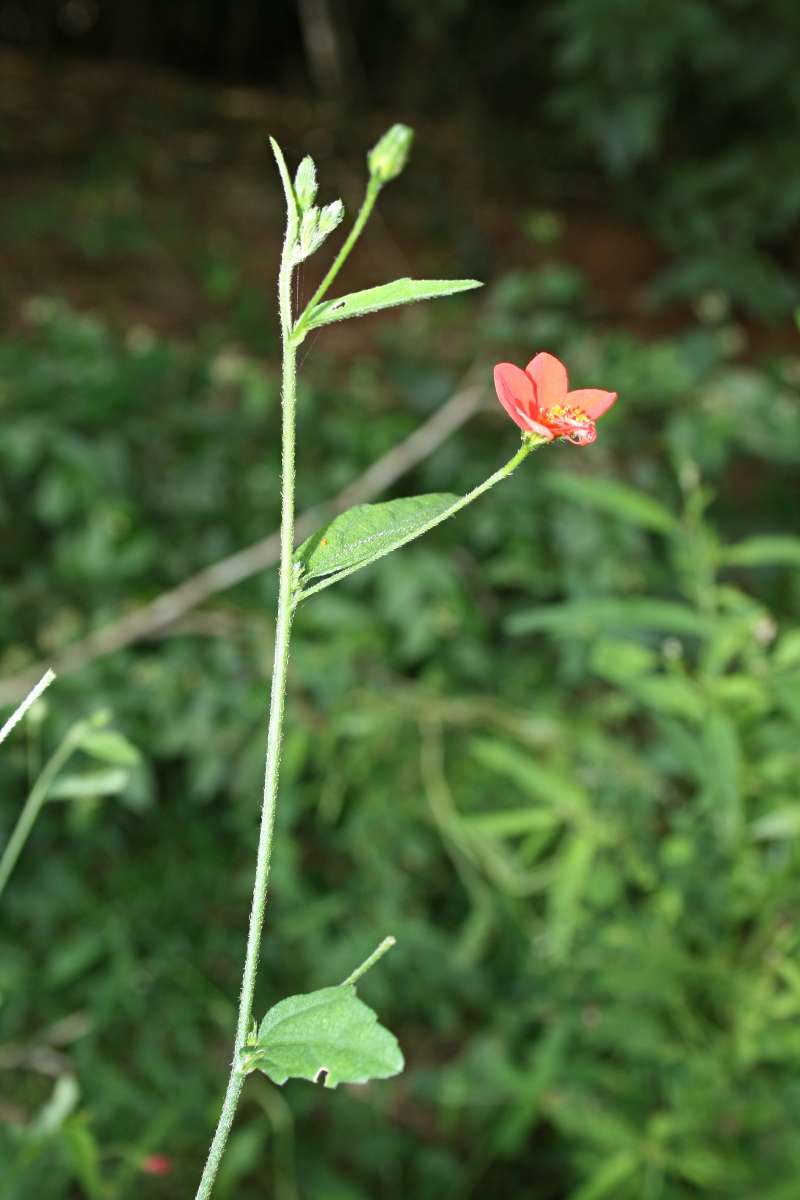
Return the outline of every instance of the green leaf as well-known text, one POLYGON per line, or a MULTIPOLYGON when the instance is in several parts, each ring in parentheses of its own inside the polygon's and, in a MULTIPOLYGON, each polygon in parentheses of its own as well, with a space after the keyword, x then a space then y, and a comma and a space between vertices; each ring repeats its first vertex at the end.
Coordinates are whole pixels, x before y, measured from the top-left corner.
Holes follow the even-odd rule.
POLYGON ((418 301, 443 297, 483 286, 479 280, 414 280, 408 277, 317 304, 303 323, 307 330, 338 321, 379 311, 388 308, 418 301))
POLYGON ((568 953, 578 926, 582 896, 588 880, 596 849, 596 843, 590 835, 582 833, 573 836, 561 853, 549 896, 548 917, 548 934, 553 955, 560 962, 568 953))
POLYGON ((685 677, 655 673, 615 681, 638 700, 643 707, 657 713, 682 717, 691 721, 702 721, 708 712, 703 693, 694 680, 685 677))
POLYGON ((279 1086, 292 1077, 323 1083, 326 1088, 334 1088, 340 1083, 364 1083, 371 1079, 387 1078, 400 1072, 405 1064, 395 1036, 378 1023, 376 1014, 356 996, 355 986, 341 985, 287 998, 281 1001, 268 1011, 260 1027, 256 1041, 248 1045, 244 1053, 246 1066, 263 1072, 279 1086))
POLYGON ((436 493, 375 504, 358 505, 338 516, 306 540, 295 552, 294 560, 302 567, 306 579, 327 575, 372 559, 376 554, 388 552, 438 517, 460 499, 454 494, 436 493))
POLYGON ((316 168, 314 161, 310 156, 306 155, 301 161, 297 169, 294 182, 294 192, 300 211, 304 212, 314 204, 318 188, 316 168))
POLYGON ((785 566, 800 567, 800 538, 784 535, 764 535, 743 540, 736 544, 721 548, 720 553, 720 562, 726 566, 752 567, 785 566))
POLYGON ((120 733, 112 730, 89 730, 81 739, 80 748, 95 758, 117 766, 130 767, 136 766, 141 758, 140 752, 130 741, 120 733))
POLYGON ((767 841, 792 839, 800 836, 800 804, 791 803, 770 812, 754 821, 750 828, 754 839, 767 841))
POLYGON ((34 1134, 48 1136, 60 1130, 65 1122, 75 1109, 80 1099, 81 1091, 77 1081, 73 1075, 63 1074, 57 1078, 50 1096, 39 1111, 30 1127, 34 1134))
POLYGON ((480 763, 514 783, 534 801, 548 806, 548 813, 559 812, 563 817, 583 811, 587 806, 588 798, 584 790, 562 773, 541 765, 530 752, 524 752, 512 745, 491 738, 476 738, 471 742, 470 751, 480 763))
POLYGON ((595 597, 539 607, 518 613, 509 619, 507 629, 510 634, 524 634, 541 631, 547 631, 559 636, 591 638, 610 631, 628 634, 637 631, 650 631, 705 637, 714 632, 714 621, 681 603, 645 597, 595 597))
POLYGON ((127 785, 130 778, 129 772, 123 768, 111 768, 107 769, 64 775, 58 778, 49 789, 48 800, 69 800, 82 799, 119 794, 127 785))
POLYGON ((656 657, 653 651, 637 642, 615 638, 601 638, 592 647, 590 659, 591 669, 602 677, 615 682, 619 681, 624 682, 653 670, 657 664, 656 657))
POLYGON ((61 1138, 66 1148, 72 1174, 89 1200, 100 1200, 105 1194, 101 1173, 101 1154, 96 1140, 84 1116, 73 1116, 64 1125, 61 1132, 61 1138))
POLYGON ((584 1184, 570 1194, 569 1200, 603 1200, 618 1193, 619 1187, 637 1171, 638 1161, 633 1151, 623 1150, 609 1158, 599 1168, 584 1184))
POLYGON ((465 832, 475 835, 502 837, 513 837, 534 831, 549 830, 559 823, 559 818, 553 812, 539 808, 521 808, 507 809, 491 812, 471 813, 461 817, 459 823, 465 832))
POLYGON ((678 525, 677 519, 662 503, 645 493, 622 482, 594 476, 561 473, 548 476, 546 482, 547 488, 565 499, 607 513, 639 527, 661 533, 671 533, 678 525))
POLYGON ((726 714, 712 711, 706 718, 704 730, 704 741, 705 789, 707 802, 716 819, 721 833, 728 843, 735 842, 741 830, 743 819, 743 807, 741 781, 742 753, 736 725, 726 714))

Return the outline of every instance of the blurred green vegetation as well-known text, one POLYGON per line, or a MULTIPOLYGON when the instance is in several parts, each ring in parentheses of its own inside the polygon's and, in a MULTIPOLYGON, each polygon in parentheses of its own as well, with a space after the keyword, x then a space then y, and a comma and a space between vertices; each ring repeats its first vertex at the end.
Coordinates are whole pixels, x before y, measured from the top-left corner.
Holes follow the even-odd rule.
MULTIPOLYGON (((470 147, 470 172, 513 189, 522 177, 547 190, 549 201, 634 219, 653 234, 668 257, 649 294, 654 304, 691 299, 701 288, 724 288, 747 313, 779 321, 798 303, 800 187, 796 148, 800 106, 800 6, 793 0, 507 0, 501 7, 462 0, 350 0, 346 3, 244 0, 174 0, 168 7, 151 0, 76 0, 57 6, 50 0, 6 0, 0 11, 0 38, 47 56, 57 51, 118 63, 133 61, 188 70, 205 79, 319 96, 325 104, 325 124, 346 138, 349 121, 379 106, 414 123, 435 114, 470 147)), ((136 239, 139 231, 120 214, 118 236, 136 239)))
MULTIPOLYGON (((336 331, 317 339, 304 367, 300 422, 300 509, 334 493, 446 401, 468 367, 549 347, 570 362, 574 384, 613 385, 622 395, 591 451, 552 446, 457 521, 307 604, 297 622, 276 856, 259 1006, 343 976, 387 932, 400 941, 362 990, 401 1039, 409 1067, 398 1081, 330 1093, 251 1079, 218 1195, 342 1198, 528 1195, 547 1200, 684 1200, 697 1196, 791 1200, 800 1177, 800 976, 795 915, 799 899, 800 542, 792 503, 800 445, 797 356, 746 366, 722 311, 680 336, 643 343, 624 331, 591 332, 592 302, 578 273, 555 263, 502 278, 482 300, 457 300, 372 326, 362 354, 336 355, 336 331)), ((37 765, 74 723, 103 708, 143 756, 103 798, 91 757, 72 758, 59 801, 46 807, 5 895, 0 953, 3 1196, 11 1200, 180 1196, 191 1193, 220 1098, 242 957, 259 796, 274 579, 269 571, 206 604, 161 636, 67 674, 48 692, 46 717, 2 747, 3 829, 7 832, 37 765), (143 1158, 158 1151, 174 1160, 170 1176, 144 1175, 143 1158)), ((210 330, 181 345, 141 328, 119 330, 43 297, 26 304, 24 331, 0 341, 3 677, 268 532, 277 523, 277 369, 210 330)), ((393 491, 466 490, 510 454, 516 432, 489 406, 393 491)))
MULTIPOLYGON (((356 196, 349 114, 366 99, 400 118, 436 113, 354 265, 356 287, 388 274, 480 274, 487 292, 318 335, 301 363, 299 510, 335 495, 476 375, 487 384, 487 407, 391 489, 391 495, 467 490, 512 454, 517 436, 490 395, 490 365, 547 348, 568 361, 574 386, 615 387, 621 397, 590 450, 548 447, 458 520, 303 606, 295 638, 276 852, 258 1007, 343 977, 389 932, 400 943, 363 982, 363 994, 400 1038, 409 1068, 394 1081, 333 1092, 251 1078, 219 1185, 219 1200, 470 1200, 480 1194, 554 1200, 795 1200, 800 1182, 800 737, 800 536, 797 526, 800 345, 784 326, 770 337, 741 314, 783 319, 797 301, 797 7, 789 0, 691 0, 643 7, 638 0, 566 0, 509 6, 509 20, 463 0, 351 2, 338 33, 348 94, 316 109, 297 91, 304 54, 282 5, 279 37, 231 76, 281 85, 276 54, 298 69, 290 96, 131 75, 109 88, 102 66, 74 66, 58 84, 4 56, 0 159, 17 171, 0 214, 5 268, 0 283, 0 683, 274 530, 278 519, 278 383, 272 275, 280 234, 264 134, 319 157, 324 187, 356 196), (668 253, 640 287, 634 240, 604 244, 620 288, 592 289, 587 221, 610 238, 609 217, 655 234, 668 253)), ((0 1190, 4 1200, 175 1200, 193 1193, 225 1081, 252 880, 275 594, 274 572, 265 570, 134 645, 62 675, 32 719, 0 748, 0 846, 46 758, 84 721, 128 740, 83 739, 63 770, 2 898, 0 929, 0 1190), (150 1154, 170 1156, 170 1175, 144 1172, 150 1154)), ((191 7, 182 1, 161 9, 159 62, 191 7)))

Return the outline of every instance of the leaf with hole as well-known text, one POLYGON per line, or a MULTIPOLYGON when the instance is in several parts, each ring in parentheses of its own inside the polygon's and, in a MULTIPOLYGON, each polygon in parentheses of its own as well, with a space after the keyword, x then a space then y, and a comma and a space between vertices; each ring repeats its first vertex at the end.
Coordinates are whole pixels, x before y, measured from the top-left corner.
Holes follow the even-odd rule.
POLYGON ((382 1079, 398 1074, 404 1066, 403 1055, 393 1034, 378 1023, 376 1014, 357 997, 355 986, 340 985, 284 999, 269 1010, 259 1028, 256 1040, 248 1044, 243 1053, 243 1065, 250 1070, 259 1069, 280 1086, 290 1078, 305 1079, 334 1089, 339 1083, 364 1083, 372 1079, 382 1079))
POLYGON ((457 495, 445 493, 435 493, 374 504, 366 504, 353 507, 335 518, 302 543, 295 553, 295 562, 299 564, 306 580, 362 565, 425 532, 430 523, 439 518, 460 499, 457 495))

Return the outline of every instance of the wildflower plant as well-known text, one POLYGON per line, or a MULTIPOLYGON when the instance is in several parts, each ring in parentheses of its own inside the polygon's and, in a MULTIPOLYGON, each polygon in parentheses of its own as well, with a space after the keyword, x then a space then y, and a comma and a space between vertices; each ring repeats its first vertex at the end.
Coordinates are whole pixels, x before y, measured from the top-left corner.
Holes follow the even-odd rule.
POLYGON ((293 310, 293 278, 296 267, 317 252, 345 218, 341 200, 317 206, 318 181, 314 160, 305 156, 292 179, 279 145, 270 139, 286 204, 286 226, 278 278, 279 316, 282 348, 281 509, 279 582, 261 821, 244 969, 230 1075, 217 1127, 195 1198, 202 1200, 211 1195, 247 1075, 259 1070, 280 1086, 293 1077, 329 1087, 391 1077, 403 1069, 403 1056, 395 1037, 357 996, 357 982, 395 943, 390 935, 343 981, 307 994, 291 996, 275 1004, 259 1022, 254 1015, 254 999, 273 844, 291 635, 296 610, 314 595, 417 538, 460 511, 511 473, 536 448, 561 437, 580 445, 595 440, 595 420, 614 402, 617 394, 595 390, 568 392, 566 368, 550 354, 539 353, 524 372, 510 364, 500 364, 494 372, 498 399, 522 431, 522 444, 507 462, 466 495, 435 493, 354 507, 339 515, 295 548, 296 383, 298 350, 309 333, 340 321, 423 300, 444 297, 482 286, 475 280, 420 280, 404 278, 331 299, 327 295, 364 229, 382 188, 404 170, 413 140, 412 130, 398 123, 384 135, 367 155, 368 177, 363 203, 342 245, 310 300, 299 314, 293 310))

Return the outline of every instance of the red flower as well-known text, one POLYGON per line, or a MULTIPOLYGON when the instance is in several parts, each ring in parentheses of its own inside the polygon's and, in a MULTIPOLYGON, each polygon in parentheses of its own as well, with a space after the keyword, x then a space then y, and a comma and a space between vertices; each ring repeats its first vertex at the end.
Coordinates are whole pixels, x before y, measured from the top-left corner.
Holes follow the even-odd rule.
POLYGON ((145 1173, 158 1176, 164 1176, 170 1174, 173 1168, 173 1163, 171 1158, 162 1154, 150 1154, 143 1159, 141 1165, 141 1170, 145 1173))
POLYGON ((596 421, 617 400, 617 393, 595 389, 568 390, 568 378, 565 366, 551 354, 542 351, 531 360, 524 371, 511 363, 499 363, 494 370, 494 380, 498 398, 512 419, 523 431, 535 434, 550 441, 563 436, 576 445, 590 445, 596 438, 596 421))

